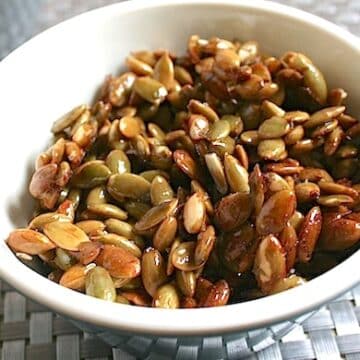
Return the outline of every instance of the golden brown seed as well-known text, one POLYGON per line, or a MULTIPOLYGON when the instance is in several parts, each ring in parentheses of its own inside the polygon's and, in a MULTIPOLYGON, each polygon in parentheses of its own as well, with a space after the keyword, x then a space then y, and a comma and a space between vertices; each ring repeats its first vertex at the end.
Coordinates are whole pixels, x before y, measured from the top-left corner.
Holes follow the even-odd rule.
POLYGON ((177 270, 176 273, 176 283, 183 295, 190 298, 194 296, 196 285, 196 281, 197 281, 195 273, 191 271, 183 271, 177 270))
POLYGON ((298 243, 298 239, 296 231, 294 227, 288 223, 283 230, 280 235, 279 240, 285 252, 286 256, 286 267, 288 273, 292 268, 293 268, 296 261, 298 243))
POLYGON ((137 117, 125 116, 120 119, 119 123, 119 127, 121 134, 127 138, 133 138, 140 134, 141 133, 143 124, 141 119, 137 117))
POLYGON ((324 181, 320 181, 318 184, 321 190, 322 191, 329 194, 342 194, 350 196, 355 199, 359 196, 359 194, 357 190, 351 187, 340 184, 337 183, 324 181))
POLYGON ((205 220, 206 212, 205 206, 202 195, 199 193, 194 193, 186 202, 184 208, 183 214, 184 220, 184 226, 187 232, 191 234, 197 234, 201 229, 205 220))
POLYGON ((103 245, 97 242, 93 241, 89 242, 85 242, 80 244, 78 250, 80 251, 76 252, 73 252, 72 255, 78 259, 81 264, 86 265, 87 265, 95 261, 103 247, 103 245))
POLYGON ((310 119, 310 115, 308 113, 301 111, 289 111, 291 112, 287 112, 284 117, 288 122, 295 124, 301 124, 309 120, 310 119))
POLYGON ((286 262, 285 253, 279 241, 275 236, 270 234, 265 237, 261 242, 256 253, 255 261, 253 270, 258 284, 260 288, 265 294, 271 292, 276 283, 286 276, 286 262))
POLYGON ((215 211, 215 215, 214 219, 217 225, 224 231, 231 231, 237 228, 247 220, 251 214, 252 208, 249 194, 237 192, 238 193, 231 194, 224 197, 216 204, 215 211))
POLYGON ((171 216, 170 216, 164 220, 160 225, 156 231, 153 238, 153 243, 154 247, 160 251, 164 251, 169 248, 173 242, 176 235, 177 229, 177 221, 175 217, 171 216))
POLYGON ((318 199, 320 195, 320 189, 318 185, 314 183, 310 182, 303 182, 305 183, 300 183, 296 185, 295 186, 295 192, 297 200, 300 203, 310 202, 318 199))
POLYGON ((151 248, 145 251, 142 257, 141 263, 142 271, 141 275, 143 284, 145 288, 149 295, 154 296, 157 289, 167 281, 166 268, 165 261, 159 251, 151 248))
POLYGON ((176 150, 173 154, 173 156, 175 163, 179 168, 182 171, 192 179, 198 180, 201 176, 200 171, 197 164, 188 152, 184 150, 176 150))
POLYGON ((336 152, 345 136, 345 134, 341 127, 338 126, 328 135, 325 141, 324 146, 324 152, 327 156, 331 156, 332 155, 336 152))
POLYGON ((90 241, 88 237, 85 232, 75 225, 68 222, 51 222, 43 226, 43 230, 46 236, 59 247, 66 250, 73 251, 78 251, 80 243, 88 242, 90 241))
POLYGON ((205 297, 203 302, 200 302, 199 306, 207 307, 218 306, 222 306, 226 305, 229 299, 230 295, 230 288, 228 284, 225 280, 220 280, 215 283, 215 284, 211 286, 206 297, 205 297))
POLYGON ((224 260, 224 264, 233 272, 246 272, 252 268, 256 252, 259 242, 259 238, 256 236, 254 227, 248 222, 246 222, 233 232, 226 232, 221 239, 219 251, 224 260))
POLYGON ((191 139, 196 141, 197 140, 205 139, 207 134, 209 130, 209 123, 207 119, 204 116, 195 114, 196 115, 191 115, 189 118, 189 135, 191 139))
POLYGON ((75 225, 85 232, 88 236, 98 235, 98 234, 103 232, 105 229, 105 225, 102 221, 94 220, 82 220, 84 221, 77 222, 75 225))
POLYGON ((299 211, 295 211, 293 215, 290 218, 288 223, 297 231, 297 234, 299 231, 301 226, 304 219, 304 215, 300 212, 299 211))
POLYGON ((300 262, 306 262, 310 261, 313 252, 319 237, 322 225, 322 216, 321 211, 319 207, 313 207, 306 215, 300 229, 299 236, 298 254, 298 258, 300 262))
POLYGON ((224 167, 227 181, 232 192, 242 192, 249 193, 250 190, 248 176, 249 176, 247 171, 240 163, 236 158, 228 154, 226 154, 224 158, 224 167))
POLYGON ((282 231, 285 226, 287 222, 293 214, 296 206, 296 198, 294 192, 287 190, 284 190, 277 192, 268 199, 264 204, 256 220, 256 228, 259 234, 265 235, 273 233, 278 233, 282 231))
POLYGON ((95 140, 97 134, 98 126, 97 122, 93 121, 86 123, 80 125, 73 134, 72 139, 78 146, 82 148, 86 148, 92 144, 95 140))
POLYGON ((105 268, 110 274, 112 276, 116 278, 134 278, 138 276, 141 271, 141 267, 140 260, 128 251, 122 248, 111 245, 106 244, 100 254, 96 260, 96 264, 101 266, 105 268))
POLYGON ((174 265, 172 263, 172 258, 175 251, 178 246, 180 245, 181 241, 179 237, 177 239, 176 237, 172 244, 169 252, 167 265, 166 272, 167 275, 170 276, 172 275, 175 269, 174 265))
POLYGON ((270 194, 283 190, 291 190, 291 188, 288 183, 284 178, 277 174, 273 172, 269 172, 264 175, 264 179, 266 184, 267 190, 267 195, 270 194))
POLYGON ((360 239, 360 222, 350 219, 345 218, 340 214, 336 212, 330 212, 328 213, 324 213, 322 227, 319 242, 320 248, 326 251, 340 251, 349 248, 357 243, 360 239))
POLYGON ((122 248, 138 258, 140 258, 142 253, 141 249, 132 241, 120 235, 119 235, 112 233, 103 233, 92 237, 92 240, 103 244, 107 244, 122 248))
POLYGON ((86 267, 82 265, 78 264, 76 264, 68 269, 62 276, 60 279, 59 284, 68 288, 79 291, 84 291, 85 289, 85 283, 86 267))
POLYGON ((194 257, 195 263, 200 264, 201 264, 205 263, 208 259, 212 250, 213 250, 215 244, 216 238, 215 230, 213 226, 209 225, 206 229, 198 234, 197 240, 194 257))
POLYGON ((8 237, 6 241, 9 247, 14 251, 23 253, 31 255, 37 255, 48 251, 57 247, 51 242, 49 238, 42 234, 36 231, 28 229, 18 229, 11 232, 8 237))
POLYGON ((299 177, 301 181, 309 181, 317 183, 321 180, 323 180, 329 182, 333 182, 332 178, 327 171, 323 169, 307 167, 307 168, 302 169, 300 172, 299 177))

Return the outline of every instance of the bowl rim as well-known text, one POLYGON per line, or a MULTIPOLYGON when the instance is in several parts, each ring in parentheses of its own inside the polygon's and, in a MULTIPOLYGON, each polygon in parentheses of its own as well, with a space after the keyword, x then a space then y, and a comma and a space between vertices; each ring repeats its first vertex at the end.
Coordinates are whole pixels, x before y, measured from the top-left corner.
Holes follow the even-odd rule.
MULTIPOLYGON (((0 252, 0 277, 26 296, 60 314, 92 325, 120 331, 127 331, 144 334, 172 336, 214 335, 232 332, 238 332, 262 327, 290 319, 310 311, 343 293, 360 282, 360 277, 354 270, 360 261, 360 250, 346 260, 324 274, 301 286, 282 293, 251 301, 216 308, 182 309, 171 310, 148 308, 109 303, 72 291, 50 281, 27 267, 17 260, 3 242, 0 252), (337 289, 332 285, 337 283, 337 289), (187 315, 192 315, 190 321, 187 315), (271 312, 268 308, 271 303, 271 312)), ((201 0, 173 0, 169 3, 162 0, 133 0, 109 5, 81 14, 54 26, 31 39, 14 51, 0 62, 0 75, 28 48, 70 25, 74 27, 75 23, 90 21, 93 17, 102 16, 115 12, 124 14, 140 10, 163 7, 173 8, 193 5, 244 8, 269 14, 273 13, 302 22, 339 40, 360 54, 360 39, 345 30, 321 18, 303 11, 280 4, 262 0, 201 0)))

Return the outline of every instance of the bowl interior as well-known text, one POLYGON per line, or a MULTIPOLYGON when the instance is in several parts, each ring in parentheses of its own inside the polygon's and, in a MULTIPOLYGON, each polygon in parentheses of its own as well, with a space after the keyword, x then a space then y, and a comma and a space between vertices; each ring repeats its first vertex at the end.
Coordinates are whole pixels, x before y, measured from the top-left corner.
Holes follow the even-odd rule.
MULTIPOLYGON (((344 33, 328 23, 297 11, 266 2, 230 1, 173 1, 168 4, 157 1, 148 2, 144 0, 114 5, 91 12, 64 23, 35 38, 12 54, 0 64, 0 97, 2 101, 0 112, 3 128, 0 134, 0 150, 2 155, 1 198, 0 215, 1 220, 0 239, 4 239, 12 228, 25 225, 33 202, 27 194, 28 178, 33 169, 33 162, 37 154, 45 148, 50 136, 51 123, 65 112, 79 103, 90 102, 99 86, 107 74, 120 72, 126 55, 133 50, 167 48, 179 54, 185 53, 188 36, 194 33, 206 38, 213 36, 243 40, 256 39, 264 52, 277 55, 289 50, 305 52, 323 71, 330 86, 343 87, 349 92, 349 102, 352 113, 356 115, 360 113, 359 93, 360 73, 354 69, 360 59, 358 39, 344 33)), ((63 289, 46 281, 19 263, 1 240, 0 249, 0 272, 3 277, 24 292, 58 311, 93 322, 117 328, 128 328, 132 324, 134 330, 147 331, 144 322, 154 321, 148 328, 158 323, 157 331, 189 332, 204 331, 226 331, 230 329, 242 329, 265 324, 270 321, 278 320, 306 310, 306 306, 296 302, 286 310, 272 307, 271 316, 266 315, 266 302, 258 302, 258 310, 249 317, 241 310, 237 319, 228 319, 227 324, 219 317, 204 324, 199 323, 203 316, 213 310, 195 311, 201 317, 194 319, 192 328, 182 320, 182 315, 171 325, 164 319, 160 321, 151 315, 146 320, 136 317, 131 321, 120 321, 114 316, 101 316, 103 303, 63 289), (51 298, 45 289, 51 289, 61 297, 61 301, 51 298), (74 309, 72 302, 82 301, 82 310, 74 309), (95 306, 95 315, 91 315, 89 305, 95 306), (21 274, 21 280, 13 274, 21 274), (31 286, 33 282, 37 284, 36 288, 31 286)), ((336 290, 328 291, 309 303, 314 306, 337 294, 336 290)), ((343 289, 356 282, 353 277, 342 283, 343 289)), ((124 312, 124 305, 110 308, 119 313, 124 312)), ((125 306, 127 312, 139 313, 139 309, 130 310, 125 306)), ((239 304, 235 309, 243 309, 246 304, 239 304)), ((282 294, 271 298, 276 299, 284 299, 282 294)), ((266 299, 267 303, 274 300, 266 299)))

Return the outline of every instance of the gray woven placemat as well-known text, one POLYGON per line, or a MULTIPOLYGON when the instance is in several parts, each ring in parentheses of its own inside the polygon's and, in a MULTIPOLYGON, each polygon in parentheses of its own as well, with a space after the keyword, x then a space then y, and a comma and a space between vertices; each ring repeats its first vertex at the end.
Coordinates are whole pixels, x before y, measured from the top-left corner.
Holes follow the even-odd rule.
MULTIPOLYGON (((72 324, 25 298, 0 280, 0 332, 1 360, 81 360, 85 359, 100 360, 110 359, 119 360, 130 360, 134 358, 118 349, 112 349, 99 339, 83 333, 72 324)), ((329 304, 274 345, 254 355, 249 359, 274 360, 288 359, 293 360, 305 360, 309 359, 330 360, 335 359, 360 360, 360 286, 341 298, 329 304)), ((33 35, 46 28, 70 17, 93 8, 116 2, 116 0, 0 0, 0 59, 33 35)), ((328 19, 360 36, 360 0, 277 0, 276 1, 311 12, 328 19)))

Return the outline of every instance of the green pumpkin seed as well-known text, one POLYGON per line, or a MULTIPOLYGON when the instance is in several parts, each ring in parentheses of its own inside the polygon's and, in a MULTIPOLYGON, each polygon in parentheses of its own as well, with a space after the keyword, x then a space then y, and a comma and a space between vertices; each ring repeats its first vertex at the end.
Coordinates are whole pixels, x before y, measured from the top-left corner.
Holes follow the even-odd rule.
POLYGON ((135 243, 122 236, 112 233, 103 233, 92 237, 92 241, 97 241, 103 243, 103 244, 114 245, 123 249, 127 251, 133 255, 139 258, 141 257, 142 253, 141 249, 139 249, 135 243))
POLYGON ((111 196, 117 199, 129 198, 137 200, 147 198, 149 195, 151 184, 146 180, 142 177, 138 175, 130 173, 125 173, 121 174, 115 174, 110 176, 107 186, 107 189, 111 196))
POLYGON ((240 136, 241 141, 245 144, 257 146, 259 142, 260 141, 258 131, 256 130, 250 130, 248 131, 244 131, 240 136))
POLYGON ((169 252, 166 271, 167 276, 171 276, 173 273, 175 269, 172 263, 172 257, 176 249, 181 243, 181 242, 180 238, 175 238, 175 239, 172 244, 169 252))
POLYGON ((305 122, 303 126, 306 128, 309 128, 318 126, 322 125, 327 122, 343 113, 345 111, 345 107, 343 106, 334 106, 336 107, 331 107, 322 109, 318 111, 311 115, 309 120, 305 122))
POLYGON ((216 153, 210 153, 205 155, 205 161, 208 169, 218 191, 222 194, 226 194, 228 190, 228 185, 225 176, 224 168, 220 159, 217 155, 216 153))
POLYGON ((169 201, 162 203, 152 208, 148 211, 144 215, 135 225, 135 230, 141 232, 148 230, 152 228, 157 225, 174 212, 176 208, 178 203, 178 199, 174 199, 169 201))
POLYGON ((261 105, 261 110, 265 117, 266 118, 270 118, 274 116, 280 117, 284 117, 285 113, 286 112, 274 103, 268 100, 264 100, 261 105))
POLYGON ((171 200, 174 196, 174 192, 169 184, 166 179, 161 176, 156 176, 153 180, 151 184, 150 193, 151 201, 154 206, 161 204, 163 202, 171 200))
POLYGON ((297 199, 298 203, 304 203, 313 201, 319 198, 320 194, 320 189, 318 185, 314 183, 310 182, 306 182, 304 183, 300 183, 295 186, 295 192, 297 199))
POLYGON ((167 94, 166 88, 158 81, 149 77, 141 77, 137 78, 134 84, 134 89, 136 93, 149 102, 154 104, 163 101, 167 94))
POLYGON ((55 264, 62 270, 65 271, 75 264, 75 259, 70 256, 66 251, 60 248, 57 248, 56 251, 56 256, 54 260, 55 264))
POLYGON ((76 107, 72 110, 66 114, 64 115, 56 121, 54 123, 52 127, 51 131, 56 134, 62 131, 73 124, 85 111, 87 107, 86 105, 81 105, 76 107))
POLYGON ((29 224, 28 227, 31 229, 42 230, 44 225, 54 221, 67 222, 72 222, 70 217, 59 213, 53 212, 49 213, 46 213, 39 215, 32 220, 29 224))
POLYGON ((139 175, 146 179, 147 181, 151 183, 156 176, 160 176, 164 178, 168 181, 169 179, 170 178, 168 173, 164 171, 160 170, 146 170, 148 171, 141 172, 139 175))
POLYGON ((81 197, 81 190, 77 189, 71 189, 68 194, 67 196, 67 200, 70 200, 73 204, 73 205, 75 212, 80 203, 81 197))
POLYGON ((116 298, 115 302, 118 303, 128 305, 130 305, 130 301, 125 298, 125 297, 121 295, 117 295, 116 298))
POLYGON ((165 86, 166 89, 169 90, 173 87, 174 83, 174 65, 168 53, 164 51, 164 53, 160 58, 155 65, 154 69, 154 73, 153 75, 154 79, 158 81, 165 86))
POLYGON ((75 225, 85 232, 88 236, 97 235, 101 233, 105 230, 105 225, 102 221, 94 220, 82 220, 84 221, 77 222, 75 225))
POLYGON ((112 204, 104 203, 106 204, 91 204, 87 206, 87 209, 91 212, 99 216, 106 218, 113 218, 121 220, 126 220, 127 218, 127 214, 125 211, 118 207, 112 204))
POLYGON ((193 297, 195 293, 196 283, 197 279, 195 273, 191 271, 185 271, 177 270, 176 273, 176 283, 178 287, 184 296, 189 297, 193 297))
POLYGON ((240 163, 236 158, 230 155, 225 155, 224 162, 224 167, 227 181, 232 192, 243 192, 247 193, 250 191, 249 182, 249 176, 247 171, 240 163))
POLYGON ((191 271, 196 270, 202 267, 203 263, 198 265, 195 261, 195 254, 196 242, 190 241, 188 242, 184 242, 178 245, 174 251, 173 251, 171 259, 173 266, 177 269, 185 271, 191 271))
POLYGON ((260 141, 257 149, 258 155, 262 158, 266 160, 271 160, 278 161, 284 158, 284 154, 286 154, 285 144, 284 140, 280 139, 267 139, 269 140, 264 140, 260 141))
POLYGON ((276 139, 281 137, 285 135, 289 132, 290 128, 289 124, 285 119, 281 117, 274 116, 269 119, 265 120, 260 126, 258 130, 258 134, 261 140, 262 139, 276 139))
POLYGON ((86 275, 85 286, 86 290, 86 294, 103 300, 110 301, 114 302, 116 298, 116 291, 111 277, 107 271, 103 267, 97 266, 89 271, 86 275))
POLYGON ((183 67, 176 65, 175 64, 174 71, 174 75, 176 80, 182 85, 187 85, 187 84, 191 85, 193 84, 193 80, 191 74, 183 67))
POLYGON ((214 141, 225 138, 226 137, 230 134, 231 128, 229 122, 225 120, 218 120, 220 121, 213 122, 210 126, 208 133, 206 135, 209 141, 214 141))
POLYGON ((152 75, 153 74, 153 70, 151 66, 144 62, 131 55, 129 55, 126 59, 126 64, 129 68, 129 69, 135 73, 140 76, 152 75))
POLYGON ((146 203, 136 201, 132 201, 128 200, 124 204, 125 209, 131 217, 136 218, 134 219, 139 220, 152 208, 146 203))
POLYGON ((162 286, 158 289, 154 295, 153 300, 153 306, 159 308, 174 309, 179 308, 180 304, 180 299, 178 293, 176 289, 173 285, 169 284, 167 284, 162 286))
POLYGON ((349 144, 339 147, 335 154, 335 157, 342 159, 351 158, 356 157, 358 154, 358 149, 356 146, 349 144))
POLYGON ((90 191, 87 197, 86 202, 87 205, 106 204, 108 201, 108 197, 106 193, 106 190, 104 186, 99 186, 90 190, 90 191))
POLYGON ((106 182, 111 173, 108 167, 104 163, 104 162, 99 160, 90 161, 85 163, 75 170, 74 174, 71 181, 72 185, 79 188, 85 189, 89 189, 102 184, 106 182))
POLYGON ((216 112, 206 103, 201 103, 200 101, 193 99, 191 99, 188 105, 188 107, 189 111, 193 114, 197 114, 202 115, 211 123, 218 122, 219 118, 216 112))
POLYGON ((349 195, 337 194, 338 195, 334 195, 320 196, 317 201, 320 205, 328 207, 337 207, 341 205, 348 205, 354 202, 354 199, 350 196, 349 195))
POLYGON ((230 135, 233 136, 237 136, 241 134, 243 130, 244 126, 243 122, 240 116, 232 115, 225 115, 221 117, 222 122, 223 121, 227 121, 229 123, 230 127, 230 135))
POLYGON ((108 155, 105 161, 105 162, 107 166, 110 170, 112 174, 116 174, 129 173, 131 172, 131 165, 129 160, 126 154, 121 150, 112 150, 108 155))
POLYGON ((127 222, 118 219, 112 218, 108 218, 110 219, 105 220, 106 229, 111 233, 114 233, 118 235, 123 236, 128 239, 133 239, 134 237, 133 229, 132 225, 127 222))
POLYGON ((223 158, 226 153, 231 155, 234 151, 235 147, 235 141, 233 137, 228 136, 223 138, 222 138, 215 141, 211 142, 209 146, 209 151, 211 152, 215 152, 219 157, 223 158))
POLYGON ((293 145, 302 140, 304 136, 305 132, 302 126, 301 125, 297 125, 299 126, 296 126, 288 132, 288 133, 284 138, 286 145, 293 145))
POLYGON ((142 269, 142 281, 146 290, 149 294, 149 295, 153 296, 159 287, 164 284, 167 280, 166 269, 166 265, 165 261, 159 251, 151 248, 144 252, 141 265, 142 269))
POLYGON ((284 117, 287 121, 296 125, 297 124, 301 124, 309 120, 310 116, 308 113, 301 111, 290 111, 285 114, 284 117))
POLYGON ((164 131, 161 128, 161 127, 154 123, 149 123, 148 126, 148 131, 151 135, 152 136, 158 140, 160 144, 164 145, 165 143, 165 139, 166 135, 164 131))
POLYGON ((156 231, 153 238, 153 244, 156 249, 160 251, 164 251, 170 247, 175 237, 177 230, 177 221, 175 217, 171 216, 170 216, 164 220, 160 225, 156 231))

